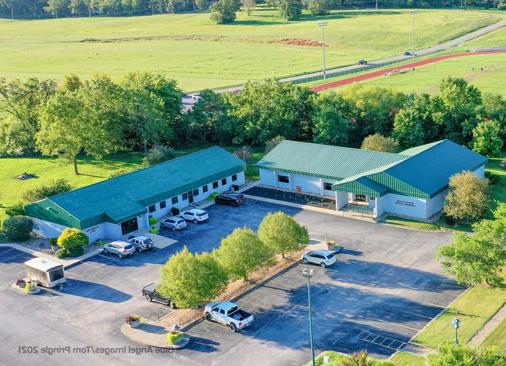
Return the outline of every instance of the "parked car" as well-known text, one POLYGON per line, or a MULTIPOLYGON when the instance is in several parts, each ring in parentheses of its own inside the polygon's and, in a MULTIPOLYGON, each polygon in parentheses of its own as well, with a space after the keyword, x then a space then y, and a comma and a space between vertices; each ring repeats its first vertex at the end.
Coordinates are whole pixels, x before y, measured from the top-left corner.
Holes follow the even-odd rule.
POLYGON ((142 294, 149 302, 155 301, 167 306, 168 306, 174 309, 175 308, 175 304, 168 298, 164 296, 158 291, 157 290, 157 284, 153 283, 150 283, 142 288, 142 294))
POLYGON ((368 63, 366 60, 362 59, 358 61, 358 64, 361 65, 367 65, 368 63))
POLYGON ((208 220, 209 217, 206 211, 199 209, 190 209, 192 210, 184 211, 181 213, 181 217, 185 219, 187 221, 191 221, 195 223, 203 222, 207 220, 208 220))
POLYGON ((138 252, 141 252, 146 251, 152 249, 154 245, 152 239, 146 236, 135 236, 131 238, 129 238, 129 242, 133 244, 138 252))
POLYGON ((229 326, 231 330, 235 332, 248 326, 254 321, 254 316, 246 311, 239 309, 238 305, 232 302, 211 302, 205 306, 205 319, 209 321, 213 320, 223 324, 229 326))
POLYGON ((128 242, 124 241, 113 241, 113 242, 105 244, 103 247, 104 252, 108 254, 114 254, 118 256, 120 258, 122 258, 126 256, 132 255, 135 253, 136 249, 134 245, 128 242))
POLYGON ((245 199, 244 195, 236 193, 224 193, 215 197, 215 203, 218 204, 229 205, 234 206, 238 206, 242 205, 245 201, 245 199))
POLYGON ((174 216, 167 219, 160 223, 160 227, 168 229, 173 231, 180 230, 181 230, 187 227, 186 221, 181 217, 179 216, 174 216))
POLYGON ((327 250, 316 250, 312 251, 307 251, 302 255, 301 259, 304 264, 310 263, 312 264, 316 264, 324 268, 333 264, 336 262, 336 258, 335 253, 327 250))

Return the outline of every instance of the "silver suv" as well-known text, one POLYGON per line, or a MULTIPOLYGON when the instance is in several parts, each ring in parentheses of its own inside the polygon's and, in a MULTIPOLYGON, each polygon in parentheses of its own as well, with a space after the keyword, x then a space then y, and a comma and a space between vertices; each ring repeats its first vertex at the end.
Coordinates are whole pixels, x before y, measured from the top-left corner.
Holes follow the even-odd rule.
POLYGON ((137 251, 141 252, 146 251, 153 248, 153 240, 150 238, 146 236, 136 236, 132 238, 129 238, 129 242, 133 244, 135 247, 137 251))
POLYGON ((132 255, 135 253, 136 249, 134 245, 125 241, 113 241, 113 242, 105 244, 103 248, 104 252, 104 253, 117 255, 120 259, 126 256, 132 255))
POLYGON ((168 218, 165 220, 160 224, 161 228, 165 228, 173 231, 180 230, 181 230, 187 227, 187 223, 186 222, 182 217, 178 216, 175 216, 168 218))

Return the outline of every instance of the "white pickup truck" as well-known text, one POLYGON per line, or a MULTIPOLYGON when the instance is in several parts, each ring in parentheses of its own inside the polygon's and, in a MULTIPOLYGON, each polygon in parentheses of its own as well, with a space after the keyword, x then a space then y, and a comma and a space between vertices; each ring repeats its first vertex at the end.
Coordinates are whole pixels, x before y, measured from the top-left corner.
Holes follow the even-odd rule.
POLYGON ((205 306, 205 319, 209 321, 214 320, 225 325, 229 326, 231 330, 235 332, 248 326, 254 321, 253 315, 242 310, 235 303, 231 302, 211 302, 205 306))

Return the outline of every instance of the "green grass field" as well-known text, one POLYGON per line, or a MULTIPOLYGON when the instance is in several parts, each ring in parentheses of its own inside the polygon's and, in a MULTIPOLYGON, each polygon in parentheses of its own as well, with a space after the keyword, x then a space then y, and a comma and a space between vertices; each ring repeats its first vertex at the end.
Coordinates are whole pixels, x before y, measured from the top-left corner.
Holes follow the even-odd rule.
MULTIPOLYGON (((329 21, 326 29, 327 63, 329 67, 355 63, 359 59, 372 59, 400 53, 411 47, 411 17, 408 10, 352 11, 339 11, 323 17, 314 17, 304 14, 300 21, 288 22, 279 18, 275 10, 259 7, 249 17, 242 11, 233 25, 216 25, 210 22, 209 13, 147 16, 143 17, 58 19, 21 21, 0 20, 0 46, 2 53, 0 60, 0 76, 11 78, 25 78, 32 76, 62 80, 63 75, 73 73, 88 78, 97 73, 105 73, 117 78, 129 71, 143 70, 163 72, 176 79, 185 90, 195 90, 207 87, 220 87, 273 76, 283 76, 317 70, 321 68, 321 48, 285 44, 284 39, 321 40, 321 31, 317 24, 322 19, 329 21)), ((417 15, 417 47, 428 47, 500 20, 506 14, 490 11, 418 10, 417 15)))
POLYGON ((503 319, 501 323, 488 335, 481 345, 482 347, 489 346, 496 346, 498 351, 506 355, 506 319, 503 319))
POLYGON ((426 361, 424 357, 419 356, 406 352, 404 352, 400 351, 402 352, 398 352, 392 356, 389 360, 394 363, 395 366, 425 366, 426 361))

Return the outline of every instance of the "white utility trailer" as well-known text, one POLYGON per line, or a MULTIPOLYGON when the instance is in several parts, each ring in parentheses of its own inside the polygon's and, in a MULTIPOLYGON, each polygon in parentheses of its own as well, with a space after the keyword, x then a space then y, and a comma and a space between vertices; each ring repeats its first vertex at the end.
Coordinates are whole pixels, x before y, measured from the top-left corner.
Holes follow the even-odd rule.
POLYGON ((50 288, 62 283, 66 281, 66 279, 63 265, 57 262, 52 261, 48 259, 38 257, 30 260, 24 263, 26 267, 27 273, 27 277, 32 281, 36 282, 42 286, 50 288))

